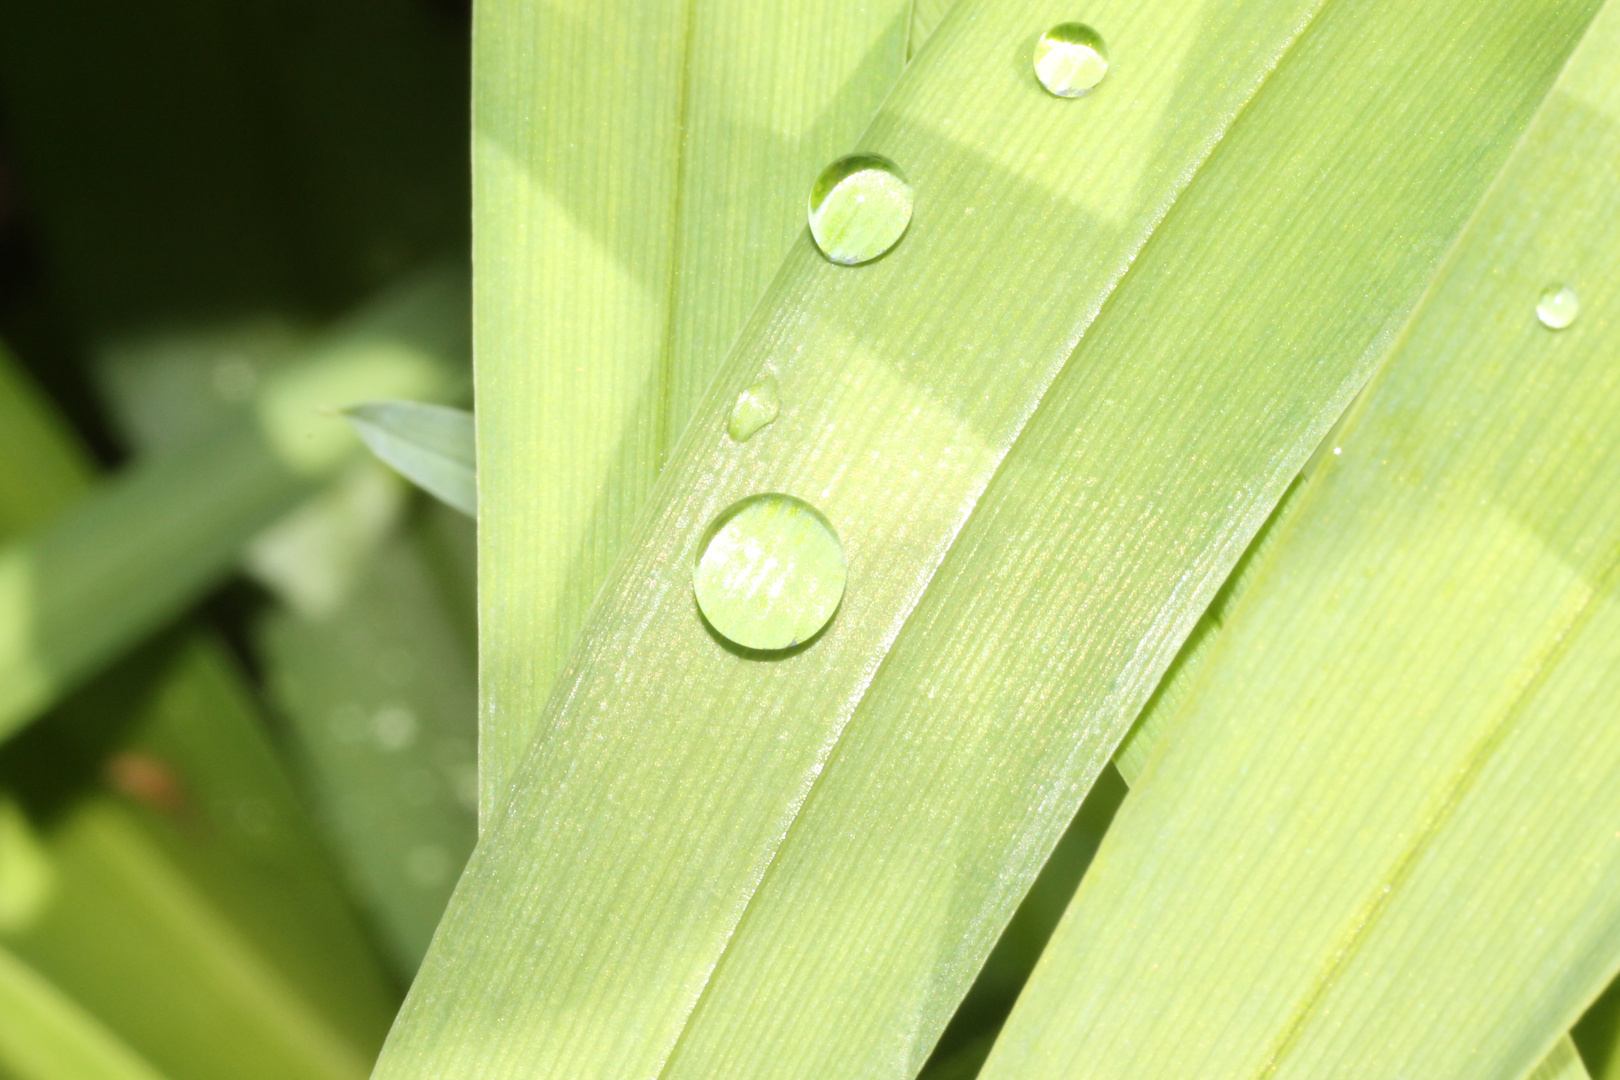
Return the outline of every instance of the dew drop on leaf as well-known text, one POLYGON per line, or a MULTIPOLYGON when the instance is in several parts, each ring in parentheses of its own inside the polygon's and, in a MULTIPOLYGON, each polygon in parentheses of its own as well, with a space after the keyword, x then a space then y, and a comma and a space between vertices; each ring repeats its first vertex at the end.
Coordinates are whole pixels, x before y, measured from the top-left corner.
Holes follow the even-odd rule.
POLYGON ((807 221, 816 244, 829 260, 840 265, 854 265, 870 261, 889 251, 907 230, 913 211, 913 190, 893 162, 876 154, 855 154, 840 159, 824 169, 811 190, 807 221))
POLYGON ((726 639, 746 649, 771 652, 792 648, 816 635, 832 617, 842 599, 846 578, 845 553, 836 531, 824 515, 803 500, 778 492, 748 496, 720 513, 710 525, 699 546, 692 578, 698 606, 711 627, 726 639))
POLYGON ((728 423, 728 434, 735 442, 745 442, 760 430, 774 421, 780 411, 780 397, 777 383, 774 377, 766 376, 744 390, 738 395, 728 423))
POLYGON ((1075 21, 1054 26, 1042 35, 1035 46, 1033 62, 1036 76, 1044 88, 1058 97, 1073 98, 1084 96, 1099 84, 1108 70, 1107 54, 1101 37, 1090 27, 1075 21))
POLYGON ((1578 296, 1572 288, 1566 285, 1548 288, 1541 296, 1536 308, 1537 317, 1544 326, 1553 330, 1561 330, 1571 325, 1579 315, 1580 307, 1578 296))

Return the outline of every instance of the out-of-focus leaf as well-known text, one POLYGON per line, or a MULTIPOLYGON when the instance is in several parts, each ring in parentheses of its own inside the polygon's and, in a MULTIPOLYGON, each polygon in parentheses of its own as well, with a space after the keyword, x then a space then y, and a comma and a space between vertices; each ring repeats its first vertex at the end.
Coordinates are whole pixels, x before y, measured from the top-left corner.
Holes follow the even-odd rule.
POLYGON ((91 480, 91 464, 84 455, 78 453, 59 417, 49 408, 35 387, 28 383, 4 345, 0 343, 0 447, 8 460, 6 468, 0 468, 0 535, 10 536, 44 519, 71 502, 91 480))
POLYGON ((1620 968, 1620 861, 1614 793, 1620 783, 1620 745, 1609 722, 1620 687, 1620 608, 1615 589, 1620 536, 1620 367, 1620 99, 1620 5, 1601 11, 1449 257, 1333 456, 1311 483, 1228 621, 1127 801, 984 1069, 986 1078, 1168 1074, 1206 1077, 1420 1075, 1522 1076, 1530 1071, 1620 968), (1548 329, 1536 315, 1544 291, 1566 283, 1578 291, 1582 313, 1567 329, 1548 329))
POLYGON ((508 788, 586 615, 666 460, 739 330, 805 222, 807 193, 822 166, 850 149, 904 65, 910 0, 483 0, 475 6, 474 141, 477 390, 481 495, 481 779, 485 817, 508 788))
POLYGON ((360 901, 373 914, 398 969, 408 978, 417 968, 476 835, 476 682, 472 640, 457 633, 457 619, 446 608, 463 599, 445 595, 424 554, 420 530, 414 529, 385 541, 347 602, 322 618, 281 611, 267 618, 260 634, 272 695, 293 726, 311 775, 315 796, 360 901))
POLYGON ((97 1021, 39 975, 0 947, 0 1073, 13 1080, 161 1080, 160 1075, 97 1021))
POLYGON ((136 465, 45 526, 0 550, 0 738, 32 719, 68 689, 169 619, 232 568, 248 539, 351 456, 359 441, 335 410, 381 393, 451 394, 466 342, 465 280, 456 274, 434 274, 397 287, 335 330, 298 363, 282 370, 253 396, 252 412, 204 439, 136 465))
MULTIPOLYGON (((6 746, 0 756, 0 783, 17 791, 40 828, 8 810, 0 869, 6 918, 0 932, 11 947, 177 1080, 359 1076, 392 1014, 393 994, 330 873, 235 672, 216 644, 202 637, 150 648, 63 703, 52 718, 6 746)), ((0 461, 0 474, 52 454, 78 461, 77 446, 47 406, 11 368, 0 382, 0 412, 35 418, 12 431, 33 433, 0 461)), ((85 488, 83 484, 0 506, 0 519, 24 526, 46 517, 85 488)), ((3 494, 32 490, 0 482, 3 494)))
POLYGON ((854 270, 829 265, 806 241, 788 259, 689 430, 546 711, 511 804, 477 849, 379 1067, 387 1078, 522 1066, 541 1075, 903 1075, 917 1069, 1006 919, 1196 616, 1387 343, 1572 44, 1588 11, 1510 3, 1492 19, 1458 19, 1459 8, 1332 4, 1307 32, 1315 6, 1131 4, 1092 13, 1131 74, 1076 104, 1047 96, 1017 56, 1048 16, 1026 4, 989 0, 948 15, 858 145, 898 161, 916 187, 916 214, 902 243, 884 259, 854 270), (690 562, 710 520, 741 497, 764 490, 802 494, 824 511, 842 536, 850 571, 841 611, 811 647, 770 662, 725 649, 692 610, 690 562), (723 435, 735 396, 768 373, 779 382, 783 410, 770 427, 741 445, 723 435), (1001 460, 1082 334, 1085 340, 1012 456, 1001 460), (1245 111, 1180 206, 1169 208, 1242 106, 1245 111), (1337 86, 1381 85, 1373 99, 1344 103, 1337 86), (1266 92, 1253 93, 1297 40, 1266 92), (1500 32, 1533 21, 1545 35, 1500 32), (954 541, 942 578, 923 590, 954 541))
POLYGON ((476 470, 474 417, 471 412, 446 406, 404 401, 377 401, 354 406, 344 412, 366 445, 377 457, 433 496, 469 516, 476 517, 476 470))
POLYGON ((311 617, 321 617, 336 611, 357 588, 379 546, 398 529, 408 501, 408 488, 393 471, 367 456, 353 459, 323 488, 248 542, 242 566, 249 575, 272 591, 286 606, 311 617))

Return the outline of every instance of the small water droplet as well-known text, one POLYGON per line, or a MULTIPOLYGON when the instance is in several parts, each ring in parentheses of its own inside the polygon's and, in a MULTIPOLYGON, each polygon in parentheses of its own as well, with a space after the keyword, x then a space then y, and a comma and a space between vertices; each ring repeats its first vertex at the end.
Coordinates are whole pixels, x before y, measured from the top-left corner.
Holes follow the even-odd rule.
POLYGON ((1571 325, 1579 315, 1580 307, 1578 296, 1572 288, 1566 285, 1551 287, 1543 292, 1535 310, 1539 321, 1546 327, 1553 330, 1562 330, 1571 325))
POLYGON ((1100 83, 1109 68, 1106 50, 1100 35, 1088 26, 1074 21, 1054 26, 1043 34, 1035 46, 1033 61, 1036 76, 1045 89, 1058 97, 1075 98, 1086 95, 1100 83))
POLYGON ((760 430, 774 421, 780 411, 780 397, 777 383, 774 377, 766 376, 738 394, 728 425, 728 433, 734 441, 745 442, 760 430))
POLYGON ((798 645, 818 633, 832 617, 842 598, 846 580, 845 552, 833 526, 817 509, 801 500, 783 493, 754 494, 724 510, 710 525, 699 547, 693 573, 694 591, 702 613, 714 629, 735 644, 752 650, 779 651, 798 645))
POLYGON ((821 173, 810 194, 808 220, 814 241, 829 260, 842 265, 854 265, 874 260, 892 248, 906 231, 913 212, 913 191, 894 162, 875 154, 856 154, 837 160, 821 173))

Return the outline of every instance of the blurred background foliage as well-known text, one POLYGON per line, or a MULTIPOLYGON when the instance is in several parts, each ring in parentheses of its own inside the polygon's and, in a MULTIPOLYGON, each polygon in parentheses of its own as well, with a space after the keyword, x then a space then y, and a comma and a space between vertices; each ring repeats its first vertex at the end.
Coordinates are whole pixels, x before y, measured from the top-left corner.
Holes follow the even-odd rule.
MULTIPOLYGON (((468 3, 456 0, 56 0, 0 5, 0 544, 56 527, 88 564, 130 540, 123 506, 138 499, 169 562, 131 563, 148 597, 135 615, 70 597, 63 611, 77 634, 106 642, 47 690, 43 716, 22 708, 0 748, 0 1077, 364 1077, 476 837, 474 539, 471 521, 414 491, 356 449, 315 474, 294 474, 241 442, 249 411, 285 371, 342 358, 332 328, 412 322, 404 333, 446 368, 438 396, 467 405, 468 3), (144 487, 106 488, 108 473, 138 474, 144 487)), ((1088 800, 941 1041, 927 1072, 937 1080, 973 1075, 1126 790, 1112 768, 1088 800)), ((1587 1048, 1608 1046, 1614 1005, 1602 1002, 1585 1026, 1587 1048)))
MULTIPOLYGON (((106 471, 144 470, 148 503, 162 506, 165 483, 177 493, 154 528, 170 541, 196 530, 182 481, 199 470, 249 536, 216 571, 208 551, 172 544, 193 570, 155 609, 162 629, 130 637, 116 662, 63 684, 68 694, 0 749, 0 1018, 0 1076, 363 1077, 475 837, 473 527, 357 454, 299 483, 222 451, 279 369, 316 356, 329 327, 396 305, 448 325, 422 330, 457 369, 449 394, 465 393, 465 253, 468 246, 467 5, 449 0, 162 0, 142 5, 70 0, 0 7, 0 541, 14 541, 72 511, 106 471), (436 294, 423 301, 422 273, 437 274, 436 294)), ((74 534, 89 559, 127 539, 110 514, 74 534)))

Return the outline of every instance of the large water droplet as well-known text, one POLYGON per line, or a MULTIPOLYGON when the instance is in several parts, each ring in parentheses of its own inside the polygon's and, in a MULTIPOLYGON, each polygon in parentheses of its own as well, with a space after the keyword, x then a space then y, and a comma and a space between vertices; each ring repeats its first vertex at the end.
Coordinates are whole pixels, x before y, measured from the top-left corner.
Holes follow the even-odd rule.
POLYGON ((1551 330, 1561 330, 1572 324, 1579 315, 1580 307, 1578 296, 1572 288, 1566 285, 1546 289, 1541 296, 1536 308, 1537 317, 1542 324, 1551 330))
POLYGON ((1062 98, 1077 98, 1085 95, 1098 85, 1109 69, 1105 46, 1100 35, 1088 26, 1075 22, 1058 24, 1045 32, 1037 42, 1034 52, 1034 69, 1039 82, 1051 93, 1062 98))
POLYGON ((778 386, 774 377, 766 376, 739 394, 728 423, 728 432, 731 438, 738 442, 745 442, 761 429, 774 421, 779 413, 780 401, 778 386))
POLYGON ((809 199, 808 222, 815 242, 830 262, 852 266, 875 259, 891 249, 905 232, 913 212, 913 191, 894 163, 876 154, 856 154, 841 159, 828 166, 817 179, 809 199))
POLYGON ((828 623, 842 599, 846 578, 844 551, 835 529, 821 513, 806 502, 786 494, 766 493, 745 498, 722 512, 709 527, 699 548, 692 576, 698 606, 712 627, 731 642, 750 650, 781 651, 809 640, 828 623))

